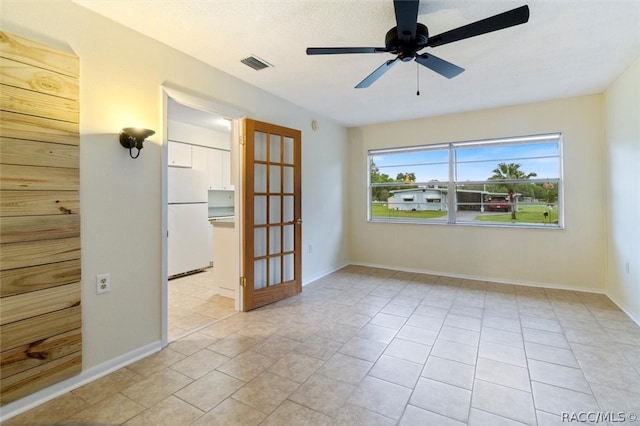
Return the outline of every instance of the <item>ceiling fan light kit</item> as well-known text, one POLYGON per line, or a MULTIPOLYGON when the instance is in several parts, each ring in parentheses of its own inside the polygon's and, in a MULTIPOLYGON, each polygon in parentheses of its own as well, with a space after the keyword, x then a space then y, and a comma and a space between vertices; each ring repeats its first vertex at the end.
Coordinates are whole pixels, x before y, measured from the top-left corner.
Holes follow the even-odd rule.
POLYGON ((429 53, 418 54, 423 48, 431 48, 526 23, 529 18, 529 9, 526 5, 462 26, 434 36, 430 38, 427 26, 417 22, 419 0, 393 0, 397 25, 387 32, 385 38, 385 47, 311 47, 306 50, 307 55, 348 54, 379 53, 389 53, 396 55, 395 59, 388 60, 355 86, 355 88, 367 88, 395 65, 398 61, 407 62, 415 61, 419 64, 445 77, 450 79, 462 73, 465 69, 429 53))

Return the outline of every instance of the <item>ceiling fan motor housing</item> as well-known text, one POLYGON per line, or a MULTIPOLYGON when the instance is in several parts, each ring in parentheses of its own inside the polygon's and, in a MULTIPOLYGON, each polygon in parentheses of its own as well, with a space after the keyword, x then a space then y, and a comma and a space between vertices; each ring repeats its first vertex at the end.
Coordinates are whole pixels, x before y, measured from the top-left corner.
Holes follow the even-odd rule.
POLYGON ((385 39, 385 47, 390 53, 397 54, 400 59, 405 62, 413 60, 416 56, 416 52, 426 45, 428 42, 428 30, 426 26, 417 22, 416 35, 415 39, 411 39, 406 41, 402 39, 399 35, 396 27, 391 28, 386 34, 385 39))

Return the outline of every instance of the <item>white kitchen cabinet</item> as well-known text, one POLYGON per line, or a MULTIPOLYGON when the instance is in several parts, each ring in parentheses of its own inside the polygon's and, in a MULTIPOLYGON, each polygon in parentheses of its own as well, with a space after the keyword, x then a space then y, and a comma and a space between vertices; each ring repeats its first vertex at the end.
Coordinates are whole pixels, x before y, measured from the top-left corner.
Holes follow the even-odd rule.
POLYGON ((209 153, 212 149, 204 146, 192 145, 192 168, 205 171, 207 176, 207 188, 209 185, 209 164, 208 157, 209 153))
POLYGON ((208 155, 209 189, 212 190, 230 190, 234 188, 231 186, 230 165, 230 153, 229 151, 214 149, 210 149, 208 155))
POLYGON ((222 170, 223 156, 223 151, 216 149, 211 149, 208 154, 209 172, 209 190, 222 190, 223 188, 222 170))
POLYGON ((214 243, 213 250, 214 254, 213 281, 213 285, 221 296, 232 298, 236 299, 239 282, 239 254, 238 237, 235 231, 235 225, 233 221, 215 221, 213 224, 213 233, 214 243))
POLYGON ((202 146, 170 142, 170 157, 170 166, 183 167, 190 167, 194 169, 205 171, 207 176, 207 190, 232 190, 230 168, 230 152, 225 150, 210 148, 202 146), (182 160, 182 156, 186 156, 186 152, 179 152, 176 154, 182 155, 176 159, 177 163, 172 162, 171 149, 173 145, 179 145, 173 148, 173 151, 179 151, 185 147, 189 148, 189 161, 182 160))
POLYGON ((230 151, 222 151, 222 181, 223 189, 226 190, 233 189, 231 186, 231 167, 230 151))
POLYGON ((175 167, 181 167, 192 168, 192 146, 188 144, 169 141, 168 144, 168 165, 175 167))

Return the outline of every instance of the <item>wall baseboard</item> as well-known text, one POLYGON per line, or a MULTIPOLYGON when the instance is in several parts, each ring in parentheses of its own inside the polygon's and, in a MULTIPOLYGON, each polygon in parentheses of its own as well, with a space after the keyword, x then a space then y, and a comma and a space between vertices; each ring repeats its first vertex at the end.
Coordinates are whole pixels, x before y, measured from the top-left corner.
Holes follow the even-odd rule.
POLYGON ((351 264, 347 262, 339 265, 336 267, 329 270, 323 272, 313 277, 305 279, 302 284, 302 286, 304 286, 313 282, 328 275, 341 269, 351 264))
POLYGON ((628 308, 616 298, 607 293, 606 295, 633 321, 639 326, 640 326, 640 317, 636 316, 635 313, 628 308))
POLYGON ((389 265, 382 265, 363 262, 352 262, 349 264, 353 265, 378 268, 408 272, 445 276, 455 278, 485 281, 502 284, 520 285, 524 286, 583 292, 589 293, 602 294, 606 296, 633 321, 640 326, 640 317, 637 316, 621 302, 604 290, 585 288, 574 286, 558 285, 547 283, 528 282, 524 281, 497 279, 478 276, 473 276, 458 274, 443 273, 438 271, 421 270, 410 268, 405 268, 389 265))
POLYGON ((575 286, 545 283, 523 281, 470 275, 448 273, 439 271, 425 270, 410 268, 405 268, 392 265, 384 265, 362 262, 350 262, 351 265, 363 266, 393 270, 405 272, 420 273, 425 274, 442 276, 480 281, 484 281, 501 284, 506 284, 553 289, 585 292, 590 293, 603 294, 607 295, 604 289, 594 289, 575 286))
POLYGON ((131 351, 94 367, 84 370, 79 374, 75 376, 36 392, 18 400, 0 407, 0 423, 64 394, 80 387, 88 383, 96 380, 113 372, 161 350, 161 341, 157 341, 131 351))

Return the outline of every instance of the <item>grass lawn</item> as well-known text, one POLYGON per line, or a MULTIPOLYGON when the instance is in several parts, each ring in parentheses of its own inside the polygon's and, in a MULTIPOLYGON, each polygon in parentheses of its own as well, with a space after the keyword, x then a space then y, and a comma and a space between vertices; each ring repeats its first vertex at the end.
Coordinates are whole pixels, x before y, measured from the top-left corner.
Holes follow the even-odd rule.
POLYGON ((418 218, 427 219, 438 218, 443 217, 447 215, 447 211, 432 211, 428 210, 422 211, 413 211, 393 210, 389 210, 386 205, 382 205, 374 204, 372 207, 372 218, 418 218))
POLYGON ((520 205, 516 214, 517 219, 515 221, 511 219, 511 213, 483 215, 481 214, 474 219, 478 221, 497 222, 529 223, 543 224, 546 223, 554 224, 558 224, 558 212, 557 208, 550 210, 548 210, 547 206, 539 205, 520 205), (543 213, 549 211, 549 217, 545 220, 543 213))
MULTIPOLYGON (((487 214, 478 213, 474 220, 484 222, 522 223, 545 224, 558 224, 558 213, 557 208, 550 210, 544 205, 519 205, 519 209, 516 214, 517 219, 515 221, 511 219, 511 213, 497 214, 493 213, 487 214), (545 219, 543 213, 549 211, 549 216, 545 219)), ((418 211, 390 210, 386 205, 374 204, 372 207, 372 218, 402 218, 425 219, 434 219, 446 217, 447 211, 430 211, 432 210, 418 211)))

